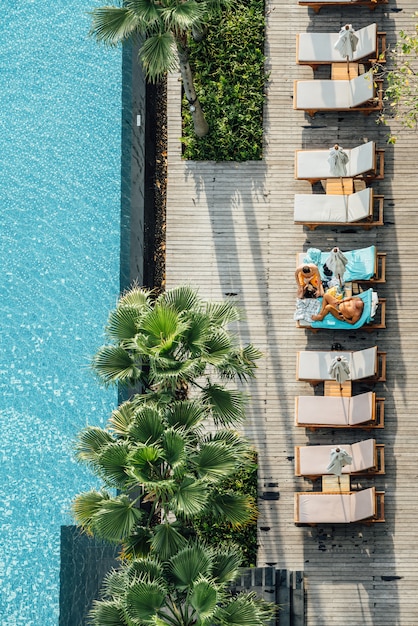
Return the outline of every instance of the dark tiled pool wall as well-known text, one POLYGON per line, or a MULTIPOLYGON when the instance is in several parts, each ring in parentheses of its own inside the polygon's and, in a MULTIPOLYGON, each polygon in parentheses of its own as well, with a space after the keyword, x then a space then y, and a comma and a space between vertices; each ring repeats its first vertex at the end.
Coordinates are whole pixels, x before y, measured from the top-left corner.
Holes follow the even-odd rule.
POLYGON ((90 537, 83 533, 75 526, 61 526, 61 557, 60 580, 60 611, 59 626, 87 626, 87 615, 94 599, 98 598, 101 585, 104 576, 110 569, 119 566, 116 559, 118 548, 90 537))

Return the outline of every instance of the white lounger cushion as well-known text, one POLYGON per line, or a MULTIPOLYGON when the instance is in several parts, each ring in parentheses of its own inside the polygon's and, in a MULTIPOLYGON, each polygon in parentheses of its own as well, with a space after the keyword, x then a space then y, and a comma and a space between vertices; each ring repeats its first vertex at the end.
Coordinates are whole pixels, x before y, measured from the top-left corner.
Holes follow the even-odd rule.
POLYGON ((359 521, 374 516, 376 512, 375 501, 375 487, 356 492, 337 494, 330 494, 318 492, 295 494, 295 521, 302 523, 347 523, 359 521))
MULTIPOLYGON (((329 150, 297 150, 295 156, 295 179, 320 179, 333 178, 330 172, 330 167, 328 162, 329 150)), ((375 142, 370 141, 352 149, 344 149, 349 158, 347 165, 347 177, 354 177, 369 171, 375 168, 375 142)))
POLYGON ((326 469, 329 464, 330 460, 331 451, 337 447, 339 447, 347 452, 352 458, 352 464, 342 467, 342 473, 347 474, 364 471, 374 467, 375 463, 375 457, 376 443, 373 438, 350 445, 331 445, 303 446, 298 448, 299 452, 299 465, 297 474, 303 476, 313 476, 330 474, 326 469))
MULTIPOLYGON (((298 62, 305 62, 332 63, 345 61, 334 47, 339 38, 338 32, 330 33, 318 33, 306 32, 298 35, 298 45, 297 58, 298 62)), ((357 61, 365 57, 369 57, 376 55, 377 37, 377 24, 370 24, 370 25, 355 31, 355 33, 359 40, 351 61, 357 61)))
POLYGON ((351 397, 313 396, 300 396, 296 398, 295 417, 295 424, 311 425, 338 426, 354 426, 371 420, 373 415, 373 410, 374 396, 373 392, 367 392, 362 394, 351 397))
POLYGON ((304 110, 328 110, 349 109, 365 103, 374 97, 373 76, 372 70, 350 80, 311 80, 295 81, 294 108, 304 110))
POLYGON ((316 380, 320 381, 333 380, 328 371, 332 360, 340 355, 348 360, 351 380, 358 380, 375 376, 377 372, 377 346, 366 349, 354 352, 322 351, 304 351, 298 352, 297 369, 297 380, 316 380))
POLYGON ((366 188, 358 192, 348 195, 306 194, 296 194, 294 197, 294 221, 305 223, 326 223, 330 222, 335 223, 350 223, 365 219, 370 215, 372 210, 373 194, 372 188, 366 188))

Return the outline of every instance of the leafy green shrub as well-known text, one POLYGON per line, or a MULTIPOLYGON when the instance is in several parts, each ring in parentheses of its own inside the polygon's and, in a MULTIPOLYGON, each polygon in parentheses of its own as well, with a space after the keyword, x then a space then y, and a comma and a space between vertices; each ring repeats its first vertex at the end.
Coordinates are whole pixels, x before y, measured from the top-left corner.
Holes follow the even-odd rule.
POLYGON ((265 96, 264 45, 264 0, 237 0, 234 9, 208 24, 207 35, 201 42, 190 41, 190 62, 194 72, 196 90, 210 128, 209 134, 202 139, 195 136, 187 99, 183 99, 183 154, 185 158, 197 160, 232 161, 258 160, 262 158, 263 118, 263 105, 265 96))
MULTIPOLYGON (((199 538, 206 541, 210 544, 215 546, 221 543, 233 543, 239 546, 243 555, 242 567, 248 567, 255 566, 257 557, 257 525, 256 518, 250 523, 244 526, 237 528, 233 528, 230 524, 223 522, 218 522, 209 516, 193 520, 193 527, 199 538)), ((248 463, 247 467, 240 470, 239 473, 224 481, 222 485, 218 490, 221 493, 225 493, 232 492, 249 496, 256 502, 257 500, 257 458, 254 452, 253 463, 248 463)))

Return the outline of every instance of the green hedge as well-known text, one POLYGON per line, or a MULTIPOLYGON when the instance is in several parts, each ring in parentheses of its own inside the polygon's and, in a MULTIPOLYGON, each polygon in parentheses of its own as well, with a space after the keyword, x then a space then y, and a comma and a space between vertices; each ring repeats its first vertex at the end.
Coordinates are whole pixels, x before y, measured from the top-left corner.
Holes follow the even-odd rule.
POLYGON ((190 60, 195 79, 196 90, 210 128, 209 134, 203 138, 195 137, 187 100, 183 100, 183 158, 198 160, 233 161, 258 160, 262 158, 263 120, 263 105, 265 96, 264 43, 265 32, 264 0, 237 0, 234 9, 208 24, 207 36, 199 43, 190 40, 190 60))

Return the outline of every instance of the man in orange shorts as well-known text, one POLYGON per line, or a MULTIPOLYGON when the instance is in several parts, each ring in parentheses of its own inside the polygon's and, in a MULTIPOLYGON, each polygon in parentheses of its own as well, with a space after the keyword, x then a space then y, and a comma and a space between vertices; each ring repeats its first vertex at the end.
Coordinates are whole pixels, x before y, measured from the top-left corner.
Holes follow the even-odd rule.
POLYGON ((296 269, 295 278, 298 286, 297 297, 300 298, 306 298, 319 297, 323 295, 324 291, 318 267, 313 264, 303 264, 296 269))
POLYGON ((320 312, 316 315, 312 315, 312 321, 322 321, 327 314, 329 313, 339 320, 344 321, 350 324, 355 324, 360 318, 363 312, 364 304, 362 300, 357 295, 339 300, 330 294, 326 293, 323 298, 320 312))

